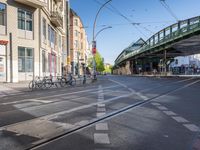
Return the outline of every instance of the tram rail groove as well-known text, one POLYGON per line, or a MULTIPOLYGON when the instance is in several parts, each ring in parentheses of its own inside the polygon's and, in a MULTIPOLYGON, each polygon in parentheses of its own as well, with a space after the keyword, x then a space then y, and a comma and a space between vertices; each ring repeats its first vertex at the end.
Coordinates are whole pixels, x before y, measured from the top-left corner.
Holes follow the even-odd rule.
POLYGON ((96 118, 92 120, 84 125, 77 127, 76 126, 73 130, 72 128, 71 130, 58 135, 42 141, 34 145, 30 146, 24 149, 27 150, 35 150, 40 147, 45 145, 54 141, 70 135, 84 129, 94 125, 99 122, 102 121, 106 121, 104 120, 110 119, 114 117, 124 113, 141 106, 146 104, 154 100, 170 94, 180 90, 188 87, 199 82, 200 82, 200 80, 198 80, 191 83, 185 85, 181 87, 179 87, 175 89, 167 91, 166 92, 154 97, 147 99, 149 100, 144 100, 127 106, 123 108, 110 113, 98 118, 96 118))

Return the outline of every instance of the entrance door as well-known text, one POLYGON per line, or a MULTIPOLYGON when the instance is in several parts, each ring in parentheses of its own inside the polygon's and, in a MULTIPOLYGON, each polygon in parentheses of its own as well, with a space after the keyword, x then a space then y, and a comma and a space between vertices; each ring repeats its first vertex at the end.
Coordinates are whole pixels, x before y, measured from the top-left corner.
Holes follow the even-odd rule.
POLYGON ((6 82, 6 65, 5 56, 0 56, 0 82, 6 82))

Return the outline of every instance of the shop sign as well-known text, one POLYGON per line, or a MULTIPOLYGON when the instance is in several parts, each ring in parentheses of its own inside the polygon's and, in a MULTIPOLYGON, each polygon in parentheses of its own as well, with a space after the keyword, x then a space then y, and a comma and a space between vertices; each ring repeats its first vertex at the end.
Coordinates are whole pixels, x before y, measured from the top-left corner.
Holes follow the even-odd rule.
POLYGON ((8 43, 8 41, 4 40, 0 40, 0 45, 7 45, 8 43))

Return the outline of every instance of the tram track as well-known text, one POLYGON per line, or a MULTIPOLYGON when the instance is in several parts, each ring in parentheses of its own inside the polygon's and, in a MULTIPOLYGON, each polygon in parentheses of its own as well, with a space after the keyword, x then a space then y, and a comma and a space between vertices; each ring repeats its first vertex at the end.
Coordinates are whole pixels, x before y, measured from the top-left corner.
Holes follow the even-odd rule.
MULTIPOLYGON (((79 131, 92 126, 99 122, 107 120, 117 116, 134 109, 138 107, 140 107, 153 101, 162 97, 166 96, 175 92, 191 86, 199 82, 200 82, 200 80, 196 80, 183 86, 172 89, 165 92, 154 97, 134 103, 122 108, 107 114, 105 114, 105 115, 91 120, 87 123, 81 126, 76 127, 68 131, 53 137, 51 137, 42 141, 32 145, 25 148, 27 150, 34 150, 38 148, 48 144, 52 142, 57 140, 75 133, 79 131)), ((106 101, 103 102, 106 103, 106 101)))

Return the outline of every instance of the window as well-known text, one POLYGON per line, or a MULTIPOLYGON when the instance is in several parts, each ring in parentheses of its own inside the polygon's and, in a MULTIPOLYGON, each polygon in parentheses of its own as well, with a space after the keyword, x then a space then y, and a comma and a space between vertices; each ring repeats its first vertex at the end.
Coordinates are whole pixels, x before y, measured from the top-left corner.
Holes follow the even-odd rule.
POLYGON ((18 29, 27 30, 28 31, 32 31, 33 29, 32 25, 33 23, 32 17, 32 13, 21 9, 18 9, 18 29))
POLYGON ((75 36, 78 37, 78 32, 79 31, 75 30, 75 36))
POLYGON ((54 43, 55 45, 55 30, 54 32, 53 28, 51 28, 51 43, 54 43))
POLYGON ((79 20, 75 19, 75 26, 78 26, 78 21, 79 20))
POLYGON ((0 25, 1 25, 5 26, 6 24, 6 5, 2 3, 0 3, 0 25))
POLYGON ((43 36, 46 41, 46 19, 43 18, 43 36))
POLYGON ((48 26, 48 41, 49 39, 50 43, 55 44, 55 32, 53 28, 49 25, 48 26))
POLYGON ((75 48, 78 49, 78 40, 75 40, 75 48))
POLYGON ((21 72, 33 72, 33 50, 32 48, 18 47, 18 71, 21 72))

